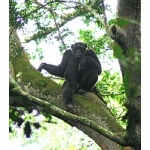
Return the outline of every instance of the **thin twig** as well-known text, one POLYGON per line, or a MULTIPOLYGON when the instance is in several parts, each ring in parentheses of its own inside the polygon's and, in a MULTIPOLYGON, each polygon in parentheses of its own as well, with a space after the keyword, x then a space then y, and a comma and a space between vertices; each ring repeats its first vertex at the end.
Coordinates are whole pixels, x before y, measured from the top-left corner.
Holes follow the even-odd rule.
MULTIPOLYGON (((52 14, 56 28, 57 28, 58 34, 63 45, 66 51, 67 49, 67 48, 61 35, 61 34, 58 23, 57 22, 55 16, 56 15, 58 15, 52 10, 54 9, 50 8, 44 7, 52 14), (55 15, 54 15, 54 14, 55 14, 55 15)), ((39 2, 35 1, 36 4, 42 6, 44 5, 39 2)))
POLYGON ((110 48, 112 47, 111 37, 110 36, 109 28, 107 20, 106 11, 105 13, 106 8, 105 7, 104 0, 101 0, 102 7, 103 17, 105 27, 106 31, 107 36, 108 34, 108 40, 110 48))

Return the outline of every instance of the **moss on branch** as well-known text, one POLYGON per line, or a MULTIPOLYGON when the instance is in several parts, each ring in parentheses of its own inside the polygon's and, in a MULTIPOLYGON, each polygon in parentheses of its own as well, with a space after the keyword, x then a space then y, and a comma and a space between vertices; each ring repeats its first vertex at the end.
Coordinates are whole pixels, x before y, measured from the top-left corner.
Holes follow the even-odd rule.
MULTIPOLYGON (((34 104, 36 104, 42 107, 47 110, 53 115, 59 118, 63 118, 73 122, 79 123, 88 127, 89 127, 94 130, 106 137, 117 143, 121 145, 126 146, 128 145, 125 139, 126 134, 124 133, 126 132, 117 133, 117 134, 110 131, 100 126, 93 121, 81 116, 79 116, 72 114, 57 107, 48 102, 44 101, 29 94, 23 91, 15 81, 10 76, 10 91, 12 91, 19 95, 20 95, 26 98, 26 101, 28 101, 34 104)), ((24 103, 24 102, 25 101, 21 102, 24 103)))

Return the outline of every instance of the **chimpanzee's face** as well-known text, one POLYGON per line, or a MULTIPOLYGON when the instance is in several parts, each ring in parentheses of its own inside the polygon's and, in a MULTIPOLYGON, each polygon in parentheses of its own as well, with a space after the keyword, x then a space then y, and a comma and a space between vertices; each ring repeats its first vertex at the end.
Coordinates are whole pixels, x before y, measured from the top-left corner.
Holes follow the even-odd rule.
POLYGON ((71 45, 72 52, 75 57, 78 58, 82 58, 80 57, 84 56, 87 46, 87 45, 81 42, 77 42, 77 43, 71 45))

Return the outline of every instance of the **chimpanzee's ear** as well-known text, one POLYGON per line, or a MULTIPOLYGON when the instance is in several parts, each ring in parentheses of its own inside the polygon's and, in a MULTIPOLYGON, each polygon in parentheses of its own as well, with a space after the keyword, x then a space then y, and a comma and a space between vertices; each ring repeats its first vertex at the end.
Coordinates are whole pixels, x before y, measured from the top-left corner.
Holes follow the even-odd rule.
POLYGON ((71 48, 73 51, 74 45, 74 44, 71 44, 71 48))

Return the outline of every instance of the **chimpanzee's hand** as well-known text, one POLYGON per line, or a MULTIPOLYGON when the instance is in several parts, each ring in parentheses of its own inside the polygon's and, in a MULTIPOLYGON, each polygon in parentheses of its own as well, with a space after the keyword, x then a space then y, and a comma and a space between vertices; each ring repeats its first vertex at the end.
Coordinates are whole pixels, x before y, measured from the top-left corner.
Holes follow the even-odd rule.
POLYGON ((41 72, 43 68, 43 67, 45 64, 46 63, 41 63, 37 70, 41 72))

